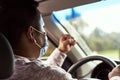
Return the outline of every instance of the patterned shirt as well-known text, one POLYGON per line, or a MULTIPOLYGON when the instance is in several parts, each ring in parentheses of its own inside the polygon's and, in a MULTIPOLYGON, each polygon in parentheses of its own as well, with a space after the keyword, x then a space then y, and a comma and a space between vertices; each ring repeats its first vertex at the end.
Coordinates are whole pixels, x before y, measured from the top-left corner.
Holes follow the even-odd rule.
POLYGON ((8 79, 6 80, 76 80, 78 79, 73 79, 70 74, 65 71, 65 70, 61 68, 62 63, 63 65, 64 60, 66 57, 67 56, 63 53, 62 53, 56 48, 48 59, 48 60, 43 62, 43 61, 40 60, 42 59, 33 59, 20 56, 16 55, 15 56, 15 67, 13 75, 8 79))
POLYGON ((111 80, 120 80, 120 76, 115 76, 110 79, 111 80))

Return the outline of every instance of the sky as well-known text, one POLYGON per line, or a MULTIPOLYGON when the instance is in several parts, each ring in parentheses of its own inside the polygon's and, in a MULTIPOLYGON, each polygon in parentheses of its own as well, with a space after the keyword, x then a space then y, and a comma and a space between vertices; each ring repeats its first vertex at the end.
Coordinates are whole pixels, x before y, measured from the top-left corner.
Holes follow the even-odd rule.
MULTIPOLYGON (((77 15, 72 17, 75 17, 80 16, 83 20, 89 24, 89 28, 86 28, 87 32, 90 31, 94 30, 96 26, 97 27, 98 27, 104 31, 108 33, 115 32, 119 32, 120 34, 120 0, 104 0, 97 2, 93 3, 80 6, 74 8, 74 15, 77 15)), ((72 10, 70 9, 65 9, 67 10, 63 10, 54 12, 58 19, 61 20, 66 20, 66 15, 69 20, 71 13, 72 10)))
POLYGON ((84 8, 86 7, 90 9, 86 10, 83 10, 82 15, 83 20, 84 20, 91 26, 91 30, 97 26, 98 27, 104 31, 109 33, 114 32, 119 32, 120 34, 120 0, 105 0, 107 1, 103 1, 99 3, 92 5, 88 7, 89 6, 85 6, 84 8), (96 6, 98 7, 95 7, 96 6))

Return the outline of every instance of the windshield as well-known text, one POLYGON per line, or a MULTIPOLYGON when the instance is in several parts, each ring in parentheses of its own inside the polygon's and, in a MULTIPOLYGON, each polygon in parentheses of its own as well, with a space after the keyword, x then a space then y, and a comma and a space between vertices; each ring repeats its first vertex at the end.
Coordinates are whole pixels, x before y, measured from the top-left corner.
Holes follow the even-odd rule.
MULTIPOLYGON (((83 47, 87 45, 92 52, 87 52, 87 54, 93 54, 93 52, 97 53, 98 54, 103 55, 110 58, 115 60, 119 60, 120 56, 120 10, 120 0, 104 0, 102 1, 85 5, 80 6, 73 8, 68 9, 54 12, 53 13, 54 16, 67 31, 72 34, 73 32, 74 34, 74 35, 77 39, 81 37, 85 42, 84 46, 83 47), (78 35, 76 34, 75 31, 78 33, 80 34, 78 35)), ((83 48, 84 50, 87 48, 83 48)))

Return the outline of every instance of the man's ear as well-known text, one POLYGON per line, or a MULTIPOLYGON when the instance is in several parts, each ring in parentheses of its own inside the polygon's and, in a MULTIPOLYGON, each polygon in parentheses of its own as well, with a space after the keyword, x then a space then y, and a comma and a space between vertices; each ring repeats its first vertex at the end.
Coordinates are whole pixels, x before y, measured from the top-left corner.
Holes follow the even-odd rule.
POLYGON ((28 30, 27 31, 27 35, 28 39, 34 41, 34 31, 32 27, 33 26, 29 26, 28 30))

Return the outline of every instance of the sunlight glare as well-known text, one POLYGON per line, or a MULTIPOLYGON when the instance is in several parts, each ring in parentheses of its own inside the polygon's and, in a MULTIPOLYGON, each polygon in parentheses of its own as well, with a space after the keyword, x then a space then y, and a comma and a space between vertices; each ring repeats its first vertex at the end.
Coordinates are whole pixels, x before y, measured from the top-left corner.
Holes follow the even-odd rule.
POLYGON ((120 5, 111 5, 113 6, 108 6, 103 8, 103 7, 99 9, 86 11, 82 16, 82 17, 89 25, 90 26, 94 27, 93 26, 95 27, 93 28, 98 27, 104 31, 109 33, 114 32, 119 32, 120 34, 120 5))

